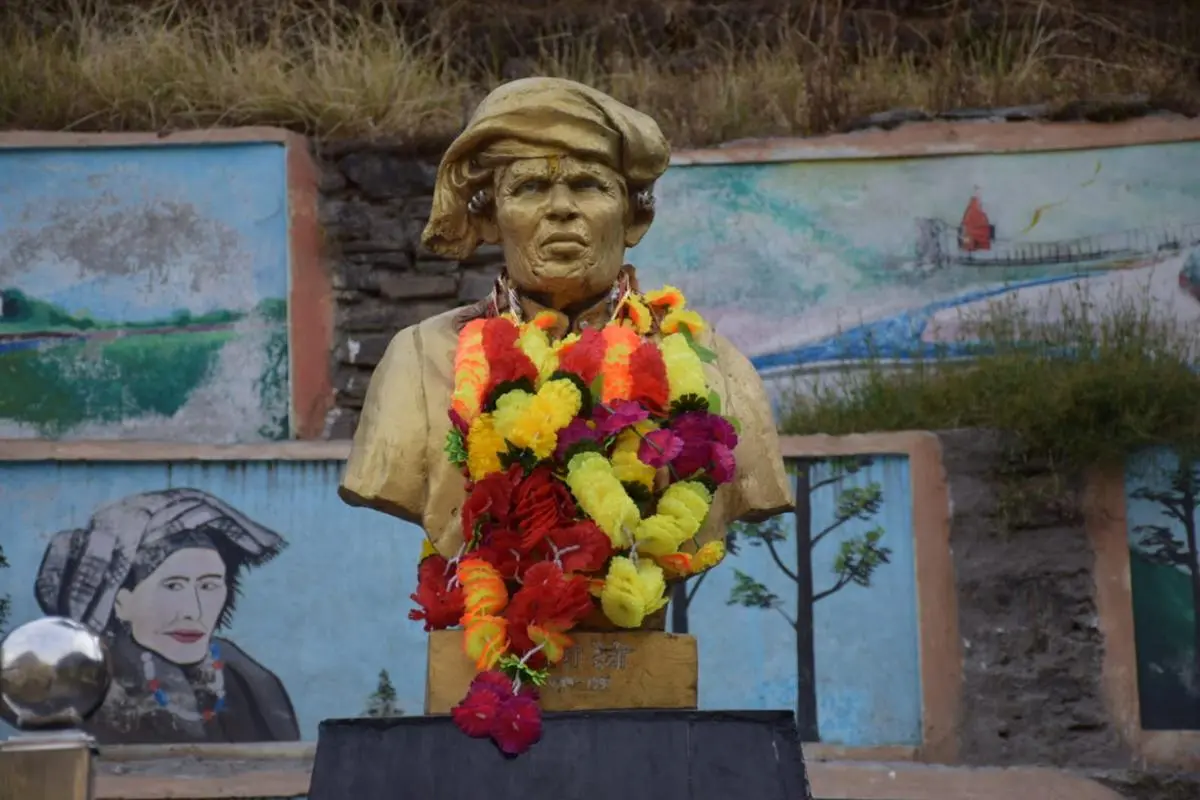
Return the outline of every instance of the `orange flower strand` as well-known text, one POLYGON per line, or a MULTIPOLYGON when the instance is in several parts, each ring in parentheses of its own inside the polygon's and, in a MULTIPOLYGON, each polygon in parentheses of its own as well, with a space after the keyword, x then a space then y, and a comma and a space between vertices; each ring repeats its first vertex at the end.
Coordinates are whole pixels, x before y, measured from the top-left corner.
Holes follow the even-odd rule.
POLYGON ((545 628, 532 624, 527 626, 527 633, 531 641, 542 647, 541 651, 548 661, 553 664, 559 663, 563 658, 567 649, 573 644, 573 640, 565 633, 545 628))
POLYGON ((683 552, 678 552, 670 554, 656 557, 655 561, 671 578, 684 577, 688 576, 693 572, 692 558, 691 554, 683 552))
POLYGON ((699 335, 706 327, 703 319, 696 311, 678 309, 668 313, 661 323, 660 328, 664 334, 673 334, 685 329, 693 336, 699 335))
POLYGON ((477 416, 482 405, 484 393, 488 383, 489 367, 483 345, 483 330, 486 319, 477 319, 468 323, 460 334, 454 360, 454 389, 452 395, 451 404, 454 411, 467 422, 477 416))
POLYGON ((503 578, 497 569, 489 563, 480 559, 467 559, 459 562, 456 573, 463 590, 465 617, 487 616, 498 614, 507 606, 509 598, 503 578))
POLYGON ((657 310, 673 311, 685 309, 686 303, 684 295, 678 288, 668 285, 656 290, 648 291, 642 295, 644 301, 651 308, 657 310))
POLYGON ((640 343, 640 339, 634 329, 621 325, 609 325, 602 332, 606 348, 601 370, 603 381, 601 401, 605 403, 629 399, 632 393, 633 383, 630 367, 630 358, 640 343))
POLYGON ((478 671, 486 671, 492 669, 509 648, 507 621, 502 617, 486 615, 463 619, 465 627, 463 638, 464 652, 473 660, 478 671))
POLYGON ((538 312, 530 322, 533 325, 543 331, 550 331, 557 323, 558 318, 555 313, 547 310, 538 312))
POLYGON ((653 317, 649 308, 640 298, 630 292, 625 297, 617 315, 626 317, 632 324, 635 331, 640 335, 645 335, 649 333, 652 327, 653 317))

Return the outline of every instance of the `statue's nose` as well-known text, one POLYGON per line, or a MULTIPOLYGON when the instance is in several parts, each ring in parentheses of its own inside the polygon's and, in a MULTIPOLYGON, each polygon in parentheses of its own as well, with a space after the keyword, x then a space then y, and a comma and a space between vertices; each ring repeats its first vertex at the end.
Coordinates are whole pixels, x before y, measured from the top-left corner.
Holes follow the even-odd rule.
POLYGON ((547 216, 556 220, 569 220, 575 218, 578 214, 578 208, 569 189, 562 185, 556 185, 551 189, 549 197, 549 207, 547 216))

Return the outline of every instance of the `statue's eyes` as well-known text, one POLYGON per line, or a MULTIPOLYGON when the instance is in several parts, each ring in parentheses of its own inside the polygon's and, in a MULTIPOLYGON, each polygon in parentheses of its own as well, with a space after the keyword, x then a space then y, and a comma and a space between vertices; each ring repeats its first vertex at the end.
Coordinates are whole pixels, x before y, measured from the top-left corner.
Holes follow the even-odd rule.
POLYGON ((515 189, 513 194, 524 195, 533 194, 545 192, 548 188, 548 181, 541 179, 531 179, 521 182, 515 189))
POLYGON ((597 179, 593 177, 582 177, 571 180, 570 184, 571 188, 576 191, 591 191, 600 190, 604 188, 603 184, 597 179))

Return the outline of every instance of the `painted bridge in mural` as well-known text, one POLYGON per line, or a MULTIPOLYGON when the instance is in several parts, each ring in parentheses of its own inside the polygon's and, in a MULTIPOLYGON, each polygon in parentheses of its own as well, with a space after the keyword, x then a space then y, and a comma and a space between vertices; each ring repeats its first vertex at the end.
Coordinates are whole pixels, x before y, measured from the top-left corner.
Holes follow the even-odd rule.
POLYGON ((978 342, 957 336, 952 322, 950 336, 931 333, 931 326, 946 312, 1056 285, 1105 279, 1110 283, 1134 283, 1124 278, 1140 274, 1153 282, 1172 277, 1180 292, 1200 302, 1200 249, 1200 223, 1138 228, 1042 242, 1010 242, 999 238, 977 194, 972 196, 958 226, 939 219, 918 219, 917 259, 912 268, 926 274, 949 267, 1020 268, 1068 266, 1073 268, 1067 273, 1024 280, 1018 279, 956 295, 846 329, 802 345, 752 357, 751 362, 760 371, 820 369, 828 365, 876 358, 901 364, 933 357, 971 357, 987 350, 978 342), (1177 271, 1171 262, 1181 263, 1177 271))

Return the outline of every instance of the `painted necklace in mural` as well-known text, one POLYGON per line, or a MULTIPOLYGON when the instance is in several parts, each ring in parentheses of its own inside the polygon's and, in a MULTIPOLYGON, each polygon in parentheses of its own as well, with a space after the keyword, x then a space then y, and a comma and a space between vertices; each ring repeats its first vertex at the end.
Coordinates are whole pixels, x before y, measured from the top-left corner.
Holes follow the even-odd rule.
MULTIPOLYGON (((178 716, 189 721, 211 721, 217 713, 224 711, 226 706, 226 697, 223 670, 224 664, 220 657, 220 647, 214 640, 210 645, 208 668, 213 672, 210 689, 216 697, 213 707, 198 714, 178 707, 169 709, 178 716)), ((163 708, 169 708, 170 703, 168 695, 157 678, 153 658, 149 652, 143 652, 141 657, 144 678, 158 705, 163 708)))

